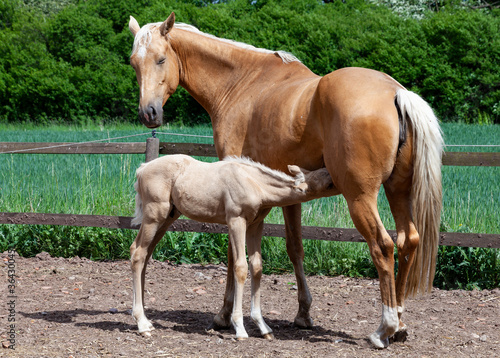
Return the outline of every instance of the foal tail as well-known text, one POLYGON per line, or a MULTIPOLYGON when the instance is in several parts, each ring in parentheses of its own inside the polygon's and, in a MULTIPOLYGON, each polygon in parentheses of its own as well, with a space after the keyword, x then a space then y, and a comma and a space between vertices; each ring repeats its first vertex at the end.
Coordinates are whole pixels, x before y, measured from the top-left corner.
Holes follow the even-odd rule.
POLYGON ((141 172, 143 170, 147 163, 143 163, 137 170, 136 173, 136 177, 137 179, 134 185, 134 188, 136 192, 135 201, 136 203, 134 217, 131 221, 131 225, 137 226, 141 225, 143 217, 142 202, 139 189, 141 172))
POLYGON ((418 94, 402 89, 396 92, 396 103, 399 107, 405 123, 409 123, 412 129, 413 137, 413 172, 411 196, 413 219, 420 237, 418 248, 408 278, 406 295, 414 296, 418 293, 425 293, 431 291, 434 278, 439 238, 440 217, 442 205, 441 162, 444 143, 438 121, 430 106, 418 94))

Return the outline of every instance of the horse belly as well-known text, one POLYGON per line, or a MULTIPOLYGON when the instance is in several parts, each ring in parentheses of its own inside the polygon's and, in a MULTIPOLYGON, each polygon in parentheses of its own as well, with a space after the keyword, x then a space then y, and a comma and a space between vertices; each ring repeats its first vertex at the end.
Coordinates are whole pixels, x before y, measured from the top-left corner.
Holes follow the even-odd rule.
POLYGON ((275 91, 262 96, 255 104, 243 145, 242 154, 250 157, 272 168, 287 172, 287 165, 294 164, 309 170, 317 169, 323 167, 321 129, 315 118, 311 117, 310 103, 318 81, 315 77, 313 80, 303 81, 289 85, 285 84, 275 91))
POLYGON ((184 215, 193 220, 204 222, 225 224, 225 217, 221 198, 219 194, 220 188, 204 176, 192 179, 200 179, 187 182, 189 183, 176 184, 172 191, 172 201, 176 208, 184 215))

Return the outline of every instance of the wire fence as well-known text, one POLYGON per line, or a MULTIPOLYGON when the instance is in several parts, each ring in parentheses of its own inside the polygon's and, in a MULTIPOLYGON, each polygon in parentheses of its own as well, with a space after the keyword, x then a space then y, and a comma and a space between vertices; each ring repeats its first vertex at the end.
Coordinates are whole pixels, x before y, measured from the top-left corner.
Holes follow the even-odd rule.
MULTIPOLYGON (((82 153, 81 146, 91 148, 84 153, 93 153, 146 154, 146 160, 152 160, 160 154, 185 154, 202 156, 217 157, 214 144, 186 143, 160 143, 157 134, 204 138, 214 138, 211 136, 161 132, 152 132, 75 143, 54 144, 44 147, 42 143, 0 143, 0 154, 33 153, 48 150, 61 154, 82 153), (122 139, 149 135, 145 143, 111 143, 112 140, 122 139), (13 146, 27 144, 35 146, 31 148, 12 149, 13 146), (118 145, 113 148, 101 148, 105 145, 118 145), (72 151, 61 151, 62 146, 72 151), (101 146, 96 150, 91 150, 97 145, 101 146)), ((31 213, 0 213, 0 224, 43 225, 85 226, 130 229, 138 229, 131 225, 131 217, 122 217, 94 215, 53 214, 31 213)), ((442 233, 440 235, 440 245, 472 247, 500 248, 500 234, 456 233, 442 233)), ((354 229, 322 227, 302 227, 303 239, 314 239, 332 241, 344 241, 357 242, 364 241, 360 234, 354 229)), ((500 153, 484 153, 446 152, 444 158, 444 165, 487 166, 500 166, 500 153)), ((195 222, 191 220, 179 220, 169 229, 173 231, 227 233, 227 228, 222 225, 204 224, 195 222)), ((268 236, 285 237, 285 225, 265 224, 264 235, 268 236)), ((396 232, 390 232, 395 238, 396 232)))

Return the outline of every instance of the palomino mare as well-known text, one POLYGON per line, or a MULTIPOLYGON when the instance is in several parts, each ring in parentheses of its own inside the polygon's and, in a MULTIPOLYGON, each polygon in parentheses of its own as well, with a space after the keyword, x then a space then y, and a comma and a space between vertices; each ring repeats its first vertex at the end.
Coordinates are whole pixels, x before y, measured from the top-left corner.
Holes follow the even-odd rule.
POLYGON ((148 337, 153 326, 144 313, 143 302, 145 273, 147 262, 156 245, 164 235, 168 227, 182 214, 197 221, 227 224, 234 260, 235 287, 234 302, 231 319, 238 340, 249 337, 243 325, 242 302, 243 288, 248 272, 245 251, 245 243, 247 243, 251 277, 251 316, 265 338, 272 338, 272 331, 264 321, 261 313, 260 300, 260 280, 262 272, 261 245, 261 237, 254 236, 246 237, 246 231, 252 231, 252 226, 259 226, 272 207, 299 203, 330 194, 333 184, 327 169, 323 168, 310 172, 295 166, 289 166, 292 177, 245 158, 228 157, 223 161, 212 163, 204 163, 185 155, 173 155, 162 157, 141 165, 137 172, 135 217, 132 223, 141 225, 138 235, 131 247, 131 258, 134 290, 133 315, 137 322, 140 333, 148 337))
MULTIPOLYGON (((316 75, 290 54, 260 49, 205 34, 190 25, 176 24, 173 12, 164 22, 148 24, 142 27, 131 17, 129 27, 135 38, 130 62, 135 70, 140 90, 139 117, 148 128, 161 126, 163 118, 162 106, 181 84, 209 113, 213 126, 215 146, 220 158, 230 155, 247 156, 272 168, 285 171, 289 163, 311 170, 327 167, 338 193, 345 197, 354 225, 366 240, 379 275, 382 306, 381 325, 369 338, 377 348, 388 347, 390 337, 399 331, 405 333, 406 327, 401 320, 406 295, 431 291, 435 268, 442 197, 441 184, 441 159, 443 142, 438 122, 432 110, 424 100, 404 88, 390 76, 376 71, 360 68, 343 68, 322 77, 316 75), (397 233, 396 243, 399 260, 397 278, 394 274, 394 242, 382 224, 377 208, 377 196, 383 184, 395 221, 397 233)), ((294 324, 304 327, 312 325, 309 309, 312 301, 305 279, 300 224, 300 204, 284 208, 287 250, 294 267, 297 280, 299 308, 294 324)), ((229 327, 234 293, 234 280, 229 273, 222 309, 214 319, 215 325, 229 327)), ((247 235, 262 236, 261 225, 247 235)), ((231 272, 233 259, 229 250, 229 272, 231 272)))

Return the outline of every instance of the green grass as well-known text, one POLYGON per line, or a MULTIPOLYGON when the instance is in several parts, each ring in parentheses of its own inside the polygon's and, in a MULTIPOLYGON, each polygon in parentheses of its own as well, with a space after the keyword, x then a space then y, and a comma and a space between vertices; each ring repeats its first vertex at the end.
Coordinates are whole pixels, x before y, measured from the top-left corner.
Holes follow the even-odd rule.
MULTIPOLYGON (((37 212, 132 216, 134 209, 134 192, 135 170, 144 159, 144 155, 76 155, 0 154, 0 212, 37 212)), ((442 231, 500 233, 498 214, 500 207, 500 169, 492 167, 443 167, 444 208, 442 214, 442 231)), ((0 251, 14 245, 24 255, 31 256, 42 250, 61 256, 87 256, 95 259, 110 258, 128 258, 128 248, 135 237, 136 231, 87 228, 0 225, 0 251)), ((140 134, 144 135, 120 139, 116 141, 144 141, 152 133, 142 126, 129 124, 37 127, 32 125, 0 125, 0 141, 37 142, 76 142, 91 141, 140 134)), ((366 244, 304 240, 305 270, 310 274, 365 276, 374 277, 376 272, 370 258, 366 244)), ((155 252, 155 258, 180 262, 225 262, 227 241, 224 235, 205 235, 194 233, 168 233, 155 252)), ((312 201, 303 205, 303 226, 353 227, 345 200, 340 196, 312 201)), ((500 125, 476 126, 457 124, 443 124, 446 144, 499 144, 500 125)), ((292 266, 286 254, 285 241, 281 238, 266 238, 263 242, 263 254, 266 272, 292 271, 292 266)), ((465 250, 442 248, 440 258, 454 256, 453 262, 460 260, 481 266, 474 260, 478 257, 500 267, 500 250, 483 249, 465 250)), ((443 262, 448 272, 440 282, 441 287, 490 287, 471 277, 472 285, 460 285, 460 279, 464 274, 443 262)), ((164 127, 159 132, 211 135, 211 126, 194 127, 164 127)), ((394 224, 385 195, 379 195, 379 210, 384 224, 389 229, 394 229, 394 224)), ((211 143, 211 139, 157 134, 161 141, 211 143)), ((283 223, 282 211, 274 208, 265 221, 271 223, 283 223)), ((500 151, 500 148, 454 148, 450 151, 500 151)), ((496 285, 500 282, 497 274, 496 285)))

